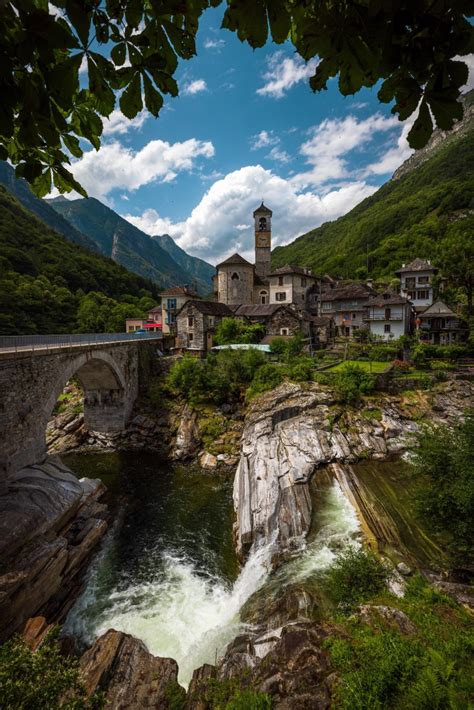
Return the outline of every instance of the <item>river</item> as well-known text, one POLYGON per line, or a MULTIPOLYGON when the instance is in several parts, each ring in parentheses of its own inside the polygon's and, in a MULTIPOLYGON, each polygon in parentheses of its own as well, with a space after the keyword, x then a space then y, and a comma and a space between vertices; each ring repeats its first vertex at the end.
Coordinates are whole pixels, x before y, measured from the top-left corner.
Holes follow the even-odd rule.
POLYGON ((180 666, 179 681, 185 686, 189 683, 193 670, 204 663, 214 663, 226 646, 243 628, 241 613, 251 598, 278 596, 286 585, 316 577, 330 565, 338 551, 350 544, 357 544, 360 531, 356 515, 336 482, 327 483, 318 492, 319 505, 311 535, 299 553, 276 572, 270 574, 271 545, 252 550, 245 565, 240 572, 232 541, 232 478, 221 474, 210 474, 187 467, 160 462, 154 454, 114 453, 64 456, 64 460, 78 476, 100 477, 108 487, 110 504, 114 512, 114 523, 89 571, 86 589, 69 614, 64 630, 88 644, 109 628, 121 630, 142 639, 152 654, 175 658, 180 666))

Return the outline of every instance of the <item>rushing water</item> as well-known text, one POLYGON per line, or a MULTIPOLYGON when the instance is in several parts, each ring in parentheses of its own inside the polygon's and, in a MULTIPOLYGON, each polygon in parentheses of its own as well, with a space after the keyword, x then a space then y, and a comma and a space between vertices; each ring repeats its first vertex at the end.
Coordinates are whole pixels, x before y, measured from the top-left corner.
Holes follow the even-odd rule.
POLYGON ((232 519, 231 481, 221 476, 160 464, 153 455, 135 454, 65 456, 66 462, 80 475, 102 478, 109 488, 116 511, 115 522, 90 570, 87 587, 68 617, 65 630, 89 643, 109 628, 116 628, 142 639, 152 654, 176 658, 180 667, 179 681, 187 685, 194 669, 205 663, 214 663, 229 642, 241 629, 240 610, 258 590, 264 596, 290 581, 307 579, 328 567, 339 550, 356 542, 359 526, 353 510, 336 483, 332 483, 322 498, 316 527, 311 539, 301 553, 270 578, 271 546, 253 549, 239 575, 232 542, 232 519))

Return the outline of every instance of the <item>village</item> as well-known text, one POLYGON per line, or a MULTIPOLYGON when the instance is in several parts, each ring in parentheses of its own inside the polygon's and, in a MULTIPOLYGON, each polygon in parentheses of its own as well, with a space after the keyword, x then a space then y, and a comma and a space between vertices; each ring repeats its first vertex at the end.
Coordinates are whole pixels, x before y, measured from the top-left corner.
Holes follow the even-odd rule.
POLYGON ((289 265, 271 270, 272 212, 263 202, 253 213, 255 229, 255 265, 236 252, 216 266, 213 298, 202 299, 192 285, 177 285, 162 292, 162 303, 150 310, 146 319, 127 319, 126 331, 130 333, 160 332, 166 337, 167 347, 177 353, 188 353, 202 357, 215 346, 215 331, 224 319, 236 319, 242 322, 262 326, 255 331, 263 335, 257 345, 266 350, 275 339, 287 339, 299 334, 304 340, 308 354, 325 349, 333 349, 349 342, 394 342, 405 336, 416 335, 419 342, 431 345, 452 345, 464 340, 467 332, 465 322, 440 297, 444 280, 435 278, 439 272, 429 259, 414 258, 410 263, 402 264, 394 276, 399 277, 398 289, 366 279, 366 283, 335 278, 327 274, 315 275, 309 268, 289 265))

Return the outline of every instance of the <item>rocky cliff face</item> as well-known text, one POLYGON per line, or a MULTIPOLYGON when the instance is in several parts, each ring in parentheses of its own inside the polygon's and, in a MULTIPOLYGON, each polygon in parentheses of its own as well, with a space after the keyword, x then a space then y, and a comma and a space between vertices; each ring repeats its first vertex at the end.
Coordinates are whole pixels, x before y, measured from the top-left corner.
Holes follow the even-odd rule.
POLYGON ((431 421, 454 423, 468 406, 474 392, 472 383, 461 381, 451 381, 429 395, 420 395, 421 403, 399 396, 379 396, 371 409, 358 410, 340 407, 330 391, 315 384, 300 385, 285 383, 275 390, 259 398, 248 412, 243 432, 240 459, 234 482, 234 504, 236 512, 235 536, 239 553, 244 555, 254 542, 276 538, 283 550, 308 532, 311 518, 311 500, 308 488, 310 478, 322 465, 339 462, 352 463, 361 458, 382 458, 405 449, 410 436, 419 428, 420 406, 430 412, 431 421))
POLYGON ((22 469, 9 479, 6 493, 0 496, 0 643, 19 630, 29 617, 41 614, 50 622, 63 620, 82 584, 82 574, 90 556, 107 530, 108 509, 100 500, 106 489, 99 480, 83 479, 79 481, 59 459, 51 457, 42 464, 22 469))

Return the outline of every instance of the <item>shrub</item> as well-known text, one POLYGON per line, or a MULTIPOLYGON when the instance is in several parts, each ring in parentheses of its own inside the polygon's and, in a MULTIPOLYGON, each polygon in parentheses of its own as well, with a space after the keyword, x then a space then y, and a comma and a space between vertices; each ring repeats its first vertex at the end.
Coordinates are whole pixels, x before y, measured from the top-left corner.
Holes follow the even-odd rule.
POLYGON ((167 383, 171 390, 185 397, 191 403, 195 402, 201 398, 207 391, 207 382, 206 371, 203 363, 199 360, 187 354, 182 360, 176 362, 171 369, 167 379, 167 383))
POLYGON ((236 318, 229 317, 223 319, 216 328, 214 339, 216 345, 223 345, 235 343, 258 343, 265 336, 265 327, 259 323, 253 324, 248 323, 236 318))
POLYGON ((387 344, 378 344, 373 346, 372 346, 369 352, 369 356, 370 360, 377 361, 389 361, 393 360, 397 358, 399 354, 399 348, 397 345, 387 344))
POLYGON ((288 371, 288 375, 290 379, 298 382, 301 381, 311 381, 313 373, 313 362, 311 358, 302 358, 297 360, 289 367, 288 371))
POLYGON ((351 404, 355 404, 360 399, 361 395, 370 393, 373 390, 375 382, 374 377, 359 366, 355 365, 348 365, 338 372, 334 379, 334 386, 341 401, 351 404))
POLYGON ((246 393, 246 399, 249 401, 259 394, 273 389, 279 385, 283 381, 285 372, 282 367, 274 364, 264 364, 256 373, 251 384, 246 393))
POLYGON ((34 654, 21 638, 14 637, 0 647, 0 706, 11 710, 23 708, 34 710, 41 710, 49 708, 61 708, 65 710, 81 710, 104 707, 104 704, 99 696, 87 700, 84 686, 80 677, 79 665, 77 659, 67 658, 61 655, 57 642, 52 638, 46 640, 34 654))
POLYGON ((373 597, 383 589, 389 576, 389 570, 374 553, 367 549, 361 548, 350 548, 340 555, 326 573, 324 583, 326 589, 332 601, 342 607, 350 608, 373 597))
POLYGON ((288 362, 302 353, 304 344, 304 338, 301 333, 297 333, 296 335, 290 338, 275 338, 270 345, 271 353, 278 356, 282 360, 288 362))
POLYGON ((412 450, 411 463, 420 484, 416 501, 419 514, 433 530, 440 532, 449 540, 449 546, 454 558, 461 562, 470 560, 472 555, 472 521, 474 517, 474 415, 468 414, 464 423, 452 428, 445 425, 434 427, 425 427, 417 436, 415 445, 412 450))

